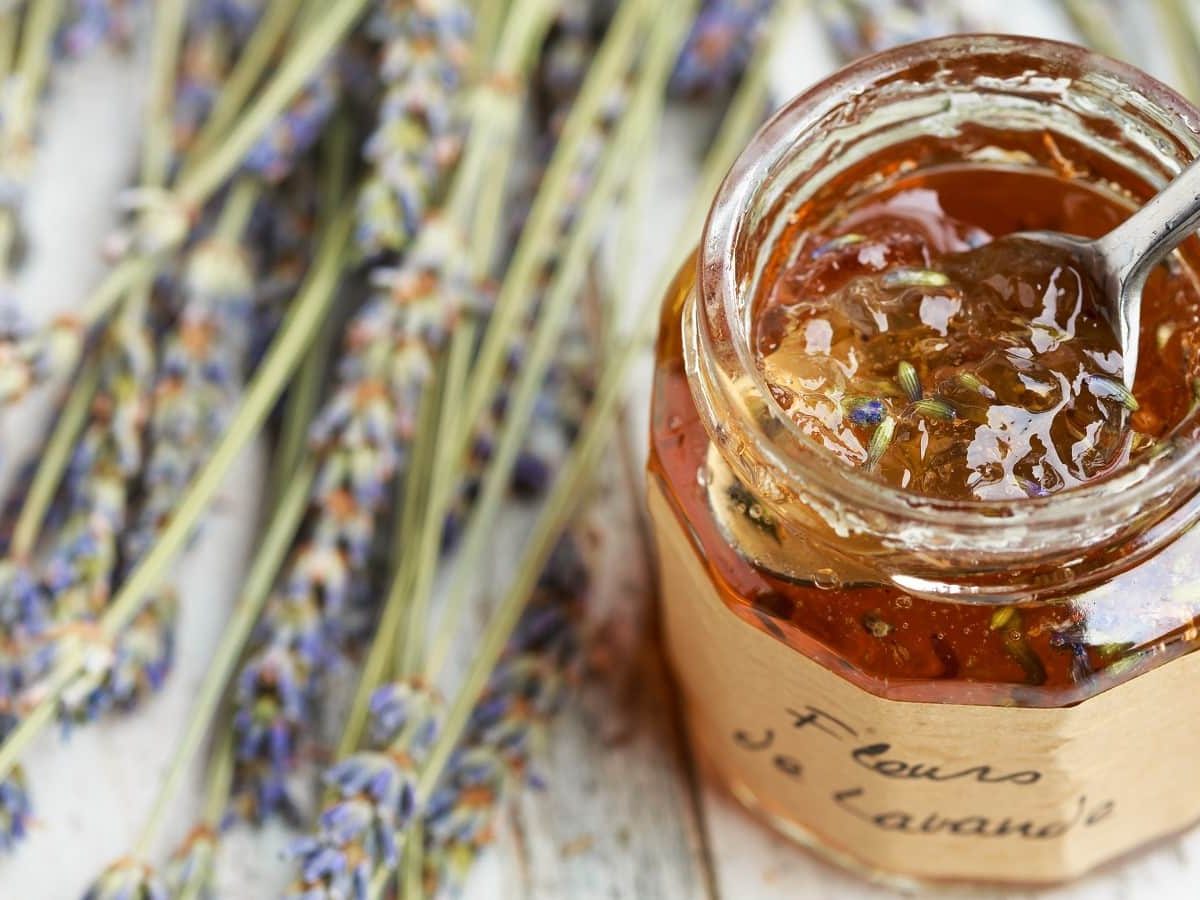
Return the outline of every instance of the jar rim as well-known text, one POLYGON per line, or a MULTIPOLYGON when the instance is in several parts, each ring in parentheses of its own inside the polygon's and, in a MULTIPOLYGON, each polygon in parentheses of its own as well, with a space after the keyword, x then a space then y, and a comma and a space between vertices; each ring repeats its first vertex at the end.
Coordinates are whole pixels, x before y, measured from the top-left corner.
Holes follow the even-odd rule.
POLYGON ((1012 54, 1064 63, 1087 73, 1103 73, 1182 125, 1191 155, 1200 153, 1200 111, 1172 89, 1137 68, 1073 44, 1033 37, 989 34, 963 34, 920 41, 865 57, 843 68, 790 100, 767 121, 734 163, 718 191, 705 224, 697 256, 698 305, 723 311, 722 336, 696 322, 704 354, 711 359, 719 348, 738 362, 738 375, 750 377, 768 413, 773 434, 781 432, 804 453, 800 472, 795 452, 785 452, 758 419, 744 410, 737 412, 738 425, 756 445, 756 450, 783 483, 803 484, 808 494, 816 481, 821 491, 861 510, 870 510, 925 525, 983 533, 1020 524, 1040 529, 1126 512, 1166 493, 1178 495, 1181 483, 1200 485, 1200 441, 1172 442, 1168 455, 1131 462, 1109 476, 1044 497, 991 500, 935 497, 868 478, 820 449, 782 409, 771 394, 756 365, 749 339, 734 341, 739 317, 739 269, 736 250, 741 216, 808 130, 855 95, 903 74, 918 64, 970 57, 974 62, 987 55, 1012 54))

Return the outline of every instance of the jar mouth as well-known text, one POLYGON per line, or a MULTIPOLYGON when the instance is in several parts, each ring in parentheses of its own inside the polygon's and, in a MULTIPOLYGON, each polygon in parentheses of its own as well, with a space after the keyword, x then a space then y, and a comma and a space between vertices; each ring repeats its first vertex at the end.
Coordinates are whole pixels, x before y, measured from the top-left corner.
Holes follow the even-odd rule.
MULTIPOLYGON (((972 85, 1019 120, 1038 104, 1060 106, 1094 130, 1094 143, 1157 190, 1200 152, 1200 112, 1174 91, 1133 67, 1071 44, 1034 38, 996 35, 959 35, 910 44, 862 59, 797 96, 772 117, 734 164, 719 190, 705 227, 698 256, 697 300, 692 311, 692 339, 698 341, 688 367, 700 407, 711 403, 714 392, 731 402, 719 404, 732 417, 718 422, 701 413, 716 441, 735 433, 734 442, 750 442, 758 462, 771 468, 770 481, 797 496, 819 496, 827 503, 919 527, 958 530, 967 539, 1020 525, 1043 533, 1058 526, 1125 518, 1144 507, 1163 508, 1200 489, 1200 441, 1166 440, 1163 454, 1129 463, 1107 477, 1045 497, 994 500, 937 498, 870 478, 829 454, 799 428, 773 398, 755 360, 750 316, 763 266, 762 255, 746 257, 747 244, 779 236, 769 220, 785 217, 798 157, 808 153, 807 165, 830 164, 830 153, 846 152, 848 144, 829 136, 843 127, 858 104, 875 92, 921 82, 920 96, 905 122, 928 120, 933 128, 944 128, 971 103, 965 82, 953 80, 961 70, 983 71, 987 78, 972 85), (750 380, 764 410, 754 416, 729 392, 735 379, 750 380), (1118 143, 1135 146, 1137 159, 1116 158, 1118 143), (823 142, 832 146, 820 152, 808 148, 823 142)), ((1200 422, 1200 410, 1193 409, 1175 433, 1188 432, 1200 422)), ((878 127, 871 140, 885 140, 886 129, 878 127)))

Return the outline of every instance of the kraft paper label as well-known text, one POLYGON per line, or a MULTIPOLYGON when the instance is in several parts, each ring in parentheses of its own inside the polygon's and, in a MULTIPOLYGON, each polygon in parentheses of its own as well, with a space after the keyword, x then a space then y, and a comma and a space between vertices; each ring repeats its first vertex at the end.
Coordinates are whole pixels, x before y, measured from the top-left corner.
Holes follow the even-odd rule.
POLYGON ((687 701, 690 728, 715 772, 768 816, 832 854, 877 872, 922 879, 1036 883, 1067 880, 1149 841, 1181 830, 1200 819, 1200 653, 1179 658, 1076 706, 1062 709, 1030 709, 891 701, 866 692, 742 620, 725 607, 698 554, 653 477, 649 500, 660 558, 664 623, 668 653, 687 701))

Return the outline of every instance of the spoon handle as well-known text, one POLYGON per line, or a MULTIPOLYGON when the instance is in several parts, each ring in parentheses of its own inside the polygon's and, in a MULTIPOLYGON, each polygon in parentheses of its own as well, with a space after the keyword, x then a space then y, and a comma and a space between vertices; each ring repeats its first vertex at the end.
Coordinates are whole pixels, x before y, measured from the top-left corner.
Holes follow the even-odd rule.
POLYGON ((1124 222, 1095 242, 1096 246, 1121 283, 1139 286, 1151 268, 1200 226, 1200 159, 1192 162, 1159 193, 1124 222))

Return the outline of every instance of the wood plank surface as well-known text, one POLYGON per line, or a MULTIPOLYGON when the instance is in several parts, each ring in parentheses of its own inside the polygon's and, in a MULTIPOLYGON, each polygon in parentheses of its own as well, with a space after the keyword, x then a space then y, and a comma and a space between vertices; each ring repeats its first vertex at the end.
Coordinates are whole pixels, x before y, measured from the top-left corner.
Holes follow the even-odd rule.
MULTIPOLYGON (((507 808, 496 845, 479 864, 465 892, 466 900, 773 900, 785 898, 872 900, 899 896, 834 869, 761 826, 703 774, 681 737, 675 693, 653 638, 653 589, 640 515, 651 363, 648 347, 632 380, 624 433, 626 460, 611 455, 591 517, 599 562, 593 608, 590 664, 577 698, 554 729, 540 769, 547 790, 525 792, 507 808)), ((214 517, 181 569, 185 609, 178 667, 162 694, 136 715, 79 730, 68 743, 51 736, 39 744, 30 765, 41 822, 26 846, 0 864, 0 899, 53 900, 76 898, 100 866, 126 850, 151 798, 207 661, 237 586, 251 538, 262 461, 250 452, 232 475, 214 517)), ((67 69, 50 103, 29 212, 36 252, 18 284, 18 292, 37 319, 70 305, 102 271, 96 250, 113 219, 113 198, 129 172, 138 135, 137 91, 143 60, 103 56, 67 69)), ((628 310, 648 301, 687 203, 703 136, 711 125, 711 110, 673 110, 655 147, 655 160, 631 259, 621 258, 628 310)), ((1200 896, 1200 831, 1194 831, 1072 886, 1035 895, 1056 900, 1179 900, 1200 896)), ((291 835, 279 827, 262 834, 238 831, 221 860, 221 898, 256 900, 278 896, 290 873, 277 855, 291 835)), ((773 64, 773 82, 779 97, 795 93, 834 67, 836 59, 801 3, 773 64)), ((1012 30, 1070 38, 1071 26, 1054 4, 1037 0, 1007 0, 1002 9, 989 0, 966 1, 1012 30)), ((24 447, 33 446, 50 398, 42 396, 28 408, 0 415, 2 470, 10 474, 24 447)), ((507 579, 526 512, 511 515, 486 570, 498 585, 507 579)), ((942 896, 1032 900, 1026 892, 944 892, 942 896)), ((1139 25, 1128 33, 1146 45, 1144 5, 1130 1, 1125 9, 1139 25)), ((1171 76, 1163 55, 1145 51, 1138 59, 1158 75, 1171 76)), ((178 828, 185 827, 197 802, 194 787, 179 801, 178 828)), ((1181 789, 1196 790, 1194 773, 1181 779, 1181 789)), ((608 263, 622 241, 607 245, 608 263)))

